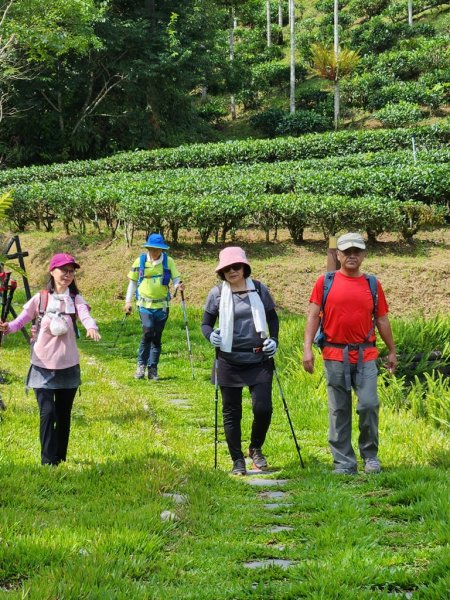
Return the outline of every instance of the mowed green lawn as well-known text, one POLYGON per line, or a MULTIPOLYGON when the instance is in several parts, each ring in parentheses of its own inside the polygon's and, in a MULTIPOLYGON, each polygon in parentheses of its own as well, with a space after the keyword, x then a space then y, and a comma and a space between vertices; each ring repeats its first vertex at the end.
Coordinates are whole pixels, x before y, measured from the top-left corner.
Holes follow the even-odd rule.
MULTIPOLYGON (((448 428, 414 416, 405 408, 389 408, 389 385, 381 393, 385 400, 380 417, 380 456, 385 470, 378 476, 333 477, 327 443, 326 390, 319 357, 317 372, 311 377, 301 369, 302 317, 281 313, 281 349, 276 358, 279 374, 306 468, 301 469, 279 393, 274 384, 274 417, 265 448, 270 464, 277 470, 271 477, 287 481, 276 490, 286 492, 278 508, 264 506, 277 502, 261 494, 276 488, 250 486, 247 479, 229 476, 230 464, 221 426, 219 430, 219 468, 214 470, 214 388, 209 382, 213 352, 200 333, 201 308, 189 307, 188 314, 195 367, 195 381, 192 377, 181 308, 175 300, 165 335, 159 382, 135 381, 133 376, 140 326, 135 314, 127 319, 115 348, 114 343, 122 317, 120 302, 105 304, 100 296, 89 298, 103 334, 101 343, 81 340, 83 384, 75 402, 68 461, 56 469, 39 466, 38 417, 34 395, 25 396, 22 382, 28 367, 28 349, 20 333, 3 341, 0 364, 8 382, 0 388, 7 410, 0 414, 0 599, 185 599, 310 598, 314 599, 445 598, 450 587, 449 575, 448 428), (266 568, 248 569, 246 562, 268 559, 266 568), (274 564, 273 558, 290 561, 288 568, 274 564), (273 531, 274 526, 291 526, 291 531, 273 531)), ((251 406, 246 394, 243 428, 245 445, 248 441, 251 406)), ((448 404, 449 390, 440 386, 448 404)))

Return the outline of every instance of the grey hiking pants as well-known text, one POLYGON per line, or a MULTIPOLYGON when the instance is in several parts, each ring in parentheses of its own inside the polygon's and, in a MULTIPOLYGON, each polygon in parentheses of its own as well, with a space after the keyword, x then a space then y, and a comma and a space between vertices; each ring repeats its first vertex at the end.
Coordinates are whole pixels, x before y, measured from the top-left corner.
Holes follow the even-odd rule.
MULTIPOLYGON (((325 360, 324 365, 327 384, 329 417, 329 444, 335 467, 356 470, 356 456, 351 443, 352 425, 352 391, 346 389, 344 366, 343 362, 325 360)), ((356 364, 350 365, 352 387, 357 397, 356 411, 359 417, 359 438, 358 443, 360 455, 364 460, 378 456, 378 422, 379 402, 377 392, 377 372, 376 362, 374 360, 363 363, 360 384, 356 384, 356 364)))

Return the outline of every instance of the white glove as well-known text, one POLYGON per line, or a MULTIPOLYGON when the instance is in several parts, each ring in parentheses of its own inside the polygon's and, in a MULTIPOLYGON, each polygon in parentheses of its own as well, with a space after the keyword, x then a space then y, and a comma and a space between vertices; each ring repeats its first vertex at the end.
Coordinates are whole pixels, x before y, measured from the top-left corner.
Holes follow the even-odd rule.
POLYGON ((262 349, 266 356, 270 357, 274 356, 277 350, 277 343, 274 339, 270 338, 266 338, 266 340, 264 341, 262 349))
POLYGON ((219 348, 222 342, 219 329, 215 329, 217 330, 213 330, 209 338, 210 342, 214 347, 219 348))

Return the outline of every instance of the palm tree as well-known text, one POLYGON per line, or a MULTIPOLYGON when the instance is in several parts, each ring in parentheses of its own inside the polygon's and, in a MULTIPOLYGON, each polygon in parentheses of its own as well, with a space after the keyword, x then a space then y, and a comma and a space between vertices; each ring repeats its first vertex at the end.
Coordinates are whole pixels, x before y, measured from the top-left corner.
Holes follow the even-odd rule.
POLYGON ((334 48, 328 45, 314 44, 311 46, 312 54, 312 64, 311 71, 320 77, 334 82, 335 112, 335 127, 337 130, 339 123, 340 104, 339 85, 340 79, 351 73, 359 62, 360 56, 358 52, 348 49, 340 49, 337 55, 334 48))

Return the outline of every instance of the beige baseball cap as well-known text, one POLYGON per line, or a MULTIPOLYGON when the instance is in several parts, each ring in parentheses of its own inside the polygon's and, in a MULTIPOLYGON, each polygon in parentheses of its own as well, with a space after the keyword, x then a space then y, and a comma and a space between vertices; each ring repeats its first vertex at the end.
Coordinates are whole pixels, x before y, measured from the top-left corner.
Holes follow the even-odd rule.
POLYGON ((361 249, 366 249, 365 241, 362 236, 358 233, 348 233, 339 237, 337 241, 337 246, 338 250, 344 251, 345 250, 354 247, 361 249))

